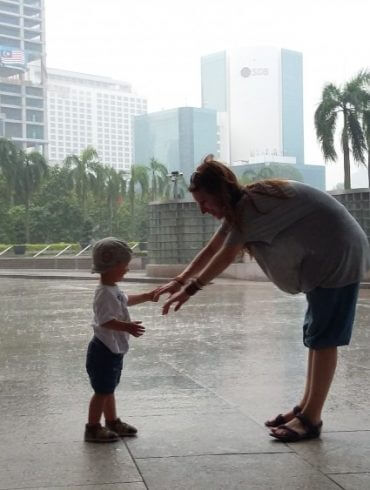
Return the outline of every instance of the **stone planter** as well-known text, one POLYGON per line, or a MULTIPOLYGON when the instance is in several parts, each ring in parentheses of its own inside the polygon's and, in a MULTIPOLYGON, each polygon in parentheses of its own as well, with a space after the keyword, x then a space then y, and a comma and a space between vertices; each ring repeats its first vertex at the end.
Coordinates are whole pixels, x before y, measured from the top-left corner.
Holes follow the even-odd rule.
POLYGON ((24 255, 26 251, 26 245, 14 245, 13 249, 14 253, 14 254, 19 255, 24 255))

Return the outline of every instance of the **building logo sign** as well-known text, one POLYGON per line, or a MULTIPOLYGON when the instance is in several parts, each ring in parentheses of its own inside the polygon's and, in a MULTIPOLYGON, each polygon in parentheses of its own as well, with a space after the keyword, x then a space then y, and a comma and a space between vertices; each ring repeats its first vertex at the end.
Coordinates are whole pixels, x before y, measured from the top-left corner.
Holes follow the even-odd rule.
POLYGON ((248 78, 252 76, 267 76, 269 73, 269 69, 267 68, 255 68, 243 67, 240 72, 240 75, 244 78, 248 78))

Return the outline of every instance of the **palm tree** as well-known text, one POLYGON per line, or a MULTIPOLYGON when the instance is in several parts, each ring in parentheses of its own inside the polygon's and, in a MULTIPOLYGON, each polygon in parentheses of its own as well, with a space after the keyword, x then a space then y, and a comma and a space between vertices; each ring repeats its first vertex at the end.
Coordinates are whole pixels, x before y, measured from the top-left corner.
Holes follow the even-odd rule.
POLYGON ((265 166, 263 167, 257 171, 253 169, 247 169, 244 171, 240 180, 243 184, 249 184, 258 181, 272 178, 274 175, 274 173, 270 166, 269 168, 265 166))
POLYGON ((86 216, 86 202, 88 191, 92 189, 94 185, 96 164, 98 160, 98 155, 96 150, 93 147, 89 146, 81 152, 80 157, 74 154, 67 157, 64 161, 64 165, 72 171, 76 193, 84 220, 86 216))
POLYGON ((17 178, 18 154, 18 149, 16 145, 9 140, 5 138, 0 138, 0 170, 4 177, 6 182, 7 199, 12 206, 14 199, 14 195, 17 178))
POLYGON ((370 189, 370 105, 368 102, 367 106, 365 105, 362 116, 363 130, 365 135, 367 150, 367 159, 368 181, 368 185, 370 189))
POLYGON ((264 166, 257 171, 252 169, 246 169, 241 176, 240 181, 243 184, 249 184, 257 181, 269 179, 286 179, 290 180, 303 181, 303 177, 301 173, 294 165, 288 164, 273 164, 270 166, 264 166))
POLYGON ((343 126, 341 134, 341 143, 344 159, 344 189, 351 189, 350 162, 350 151, 352 151, 353 157, 356 162, 365 163, 364 152, 366 149, 366 144, 364 132, 361 126, 361 117, 364 101, 369 98, 368 86, 370 82, 370 72, 364 70, 359 73, 342 87, 338 87, 333 84, 328 84, 324 87, 321 101, 315 112, 315 126, 317 138, 320 143, 325 160, 330 160, 334 161, 338 158, 334 145, 334 139, 338 114, 341 114, 343 119, 343 126))
POLYGON ((109 212, 109 234, 112 235, 113 233, 113 221, 116 214, 117 209, 123 200, 126 194, 126 186, 127 182, 125 178, 126 174, 122 171, 117 172, 116 170, 111 167, 105 167, 106 182, 106 186, 105 191, 106 191, 107 201, 109 212))
POLYGON ((44 157, 38 152, 34 151, 30 153, 27 153, 23 151, 19 151, 18 155, 17 176, 16 189, 25 206, 25 226, 26 242, 29 242, 29 210, 31 198, 34 192, 38 190, 44 177, 48 174, 48 166, 44 157))
POLYGON ((162 194, 167 180, 168 170, 166 166, 159 162, 155 158, 151 158, 149 165, 151 194, 151 200, 154 201, 162 194))
POLYGON ((148 194, 149 186, 149 178, 148 180, 149 167, 142 165, 135 164, 131 166, 131 175, 128 190, 128 196, 130 204, 131 214, 131 235, 133 235, 134 225, 134 212, 135 194, 138 188, 140 189, 141 196, 144 197, 148 194))

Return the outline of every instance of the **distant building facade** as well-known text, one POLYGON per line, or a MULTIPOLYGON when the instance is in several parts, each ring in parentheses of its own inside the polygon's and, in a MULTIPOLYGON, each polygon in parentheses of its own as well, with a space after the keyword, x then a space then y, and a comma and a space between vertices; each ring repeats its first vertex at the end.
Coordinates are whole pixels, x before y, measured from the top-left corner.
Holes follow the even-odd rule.
POLYGON ((170 172, 175 171, 182 172, 187 182, 197 163, 207 154, 217 152, 217 117, 216 110, 191 107, 181 107, 147 114, 135 118, 135 163, 147 165, 153 157, 166 166, 170 172))
POLYGON ((288 158, 304 176, 306 182, 320 188, 325 188, 325 168, 321 165, 305 165, 304 152, 303 99, 303 77, 302 54, 298 52, 279 48, 262 46, 242 48, 210 54, 202 57, 201 62, 202 107, 216 109, 218 114, 218 154, 221 160, 231 163, 241 161, 255 164, 274 160, 283 163, 288 158))
POLYGON ((69 154, 79 154, 88 146, 95 147, 102 163, 111 166, 117 170, 129 171, 133 162, 133 120, 134 116, 147 113, 147 99, 132 92, 131 84, 105 77, 49 68, 48 73, 49 159, 51 163, 61 163, 69 154))
POLYGON ((11 139, 20 148, 27 150, 35 149, 47 156, 46 91, 44 11, 44 0, 1 0, 0 5, 0 132, 5 137, 11 139))
POLYGON ((234 162, 230 167, 238 178, 242 177, 246 171, 247 175, 251 172, 257 174, 265 168, 270 168, 274 172, 273 176, 301 181, 307 183, 312 186, 324 191, 326 190, 326 180, 325 167, 322 165, 314 165, 308 164, 300 165, 296 165, 293 157, 272 157, 263 157, 259 158, 255 157, 248 162, 234 162), (293 171, 291 174, 289 171, 289 166, 293 171))

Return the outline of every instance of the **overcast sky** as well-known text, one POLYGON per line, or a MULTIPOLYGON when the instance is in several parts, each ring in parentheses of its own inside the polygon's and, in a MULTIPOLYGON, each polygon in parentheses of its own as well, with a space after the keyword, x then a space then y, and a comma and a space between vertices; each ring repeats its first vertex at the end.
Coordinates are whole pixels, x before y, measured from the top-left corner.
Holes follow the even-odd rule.
MULTIPOLYGON (((370 0, 230 0, 45 0, 47 66, 110 77, 130 82, 137 93, 147 97, 150 111, 188 105, 200 106, 200 59, 202 55, 234 47, 271 45, 303 52, 304 81, 305 153, 306 163, 322 163, 323 159, 316 141, 313 124, 313 115, 325 83, 330 82, 341 84, 363 68, 370 67, 370 51, 369 32, 370 0)), ((327 178, 329 187, 342 180, 342 161, 328 166, 327 178)))

